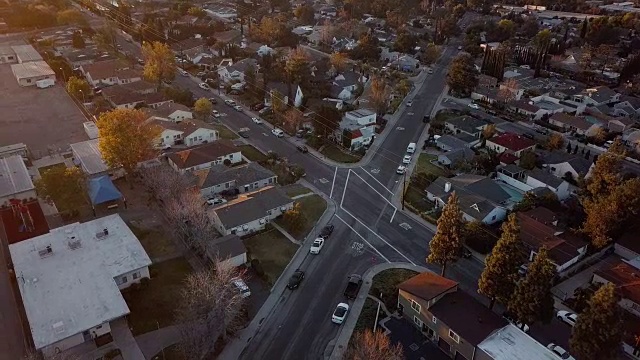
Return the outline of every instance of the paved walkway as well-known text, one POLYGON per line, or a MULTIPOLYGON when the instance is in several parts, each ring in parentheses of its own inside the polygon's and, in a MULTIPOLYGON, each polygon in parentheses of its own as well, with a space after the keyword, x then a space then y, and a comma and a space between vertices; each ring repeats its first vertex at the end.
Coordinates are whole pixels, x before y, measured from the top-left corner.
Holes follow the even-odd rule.
POLYGON ((120 350, 124 360, 145 360, 144 356, 129 328, 125 318, 121 318, 112 322, 111 323, 111 331, 114 342, 120 350))
POLYGON ((418 272, 431 271, 422 266, 413 265, 406 263, 382 263, 374 266, 367 270, 363 277, 363 284, 356 299, 351 307, 350 313, 343 324, 340 332, 335 342, 335 346, 330 358, 338 360, 342 359, 346 350, 358 319, 368 295, 372 282, 373 277, 380 272, 388 269, 397 268, 414 270, 418 272))
POLYGON ((291 199, 295 200, 298 199, 314 195, 316 195, 315 193, 311 192, 303 194, 302 194, 291 197, 291 199))
POLYGON ((293 243, 299 245, 301 244, 301 242, 297 240, 283 228, 275 222, 271 222, 270 224, 276 229, 282 233, 285 237, 293 243))
POLYGON ((170 326, 143 334, 135 338, 143 354, 146 359, 151 359, 158 354, 164 349, 179 342, 180 338, 180 334, 177 326, 170 326))

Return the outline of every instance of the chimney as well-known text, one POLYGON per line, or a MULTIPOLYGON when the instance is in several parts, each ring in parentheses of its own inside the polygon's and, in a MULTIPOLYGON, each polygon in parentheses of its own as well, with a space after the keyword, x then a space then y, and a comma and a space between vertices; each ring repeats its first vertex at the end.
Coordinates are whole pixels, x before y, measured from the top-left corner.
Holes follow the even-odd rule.
POLYGON ((451 184, 450 182, 446 182, 444 187, 445 193, 448 193, 451 189, 451 184))

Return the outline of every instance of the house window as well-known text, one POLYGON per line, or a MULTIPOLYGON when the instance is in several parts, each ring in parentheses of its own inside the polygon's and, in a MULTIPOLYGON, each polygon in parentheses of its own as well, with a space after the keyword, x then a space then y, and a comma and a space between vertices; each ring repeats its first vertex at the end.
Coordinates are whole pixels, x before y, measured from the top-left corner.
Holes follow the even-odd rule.
POLYGON ((414 316, 413 319, 414 323, 419 326, 422 327, 422 322, 418 317, 414 316))
POLYGON ((493 215, 492 218, 492 220, 495 220, 496 219, 496 215, 493 215))
POLYGON ((419 313, 421 310, 421 305, 416 302, 417 301, 411 300, 411 308, 414 310, 419 313))
POLYGON ((120 278, 120 284, 124 284, 128 282, 128 280, 127 276, 124 276, 120 278))
POLYGON ((459 339, 460 341, 458 334, 451 330, 449 330, 449 337, 457 343, 459 343, 459 339))
POLYGON ((133 279, 135 280, 139 278, 140 276, 139 272, 134 272, 133 275, 133 279))
POLYGON ((226 183, 225 186, 226 189, 228 189, 230 185, 230 183, 226 183))
POLYGON ((271 184, 273 183, 273 178, 269 178, 268 183, 271 184))

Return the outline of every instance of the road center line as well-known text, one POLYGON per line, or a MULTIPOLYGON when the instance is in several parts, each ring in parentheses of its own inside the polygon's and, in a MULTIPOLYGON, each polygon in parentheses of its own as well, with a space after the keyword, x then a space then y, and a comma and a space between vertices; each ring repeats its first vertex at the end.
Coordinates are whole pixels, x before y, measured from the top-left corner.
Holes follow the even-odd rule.
POLYGON ((393 192, 387 188, 377 179, 368 171, 362 167, 359 167, 363 170, 368 174, 379 184, 386 190, 393 195, 393 192))
MULTIPOLYGON (((395 209, 397 208, 383 195, 379 192, 365 180, 355 172, 353 172, 355 176, 356 176, 362 180, 366 184, 375 192, 379 195, 391 206, 395 209)), ((349 172, 352 172, 351 168, 350 170, 349 168, 349 172)), ((347 182, 348 184, 348 180, 347 178, 347 182)))
POLYGON ((338 167, 337 169, 337 165, 335 168, 334 175, 332 183, 332 185, 329 198, 332 198, 332 196, 334 189, 337 173, 338 167))
POLYGON ((360 234, 343 219, 338 215, 336 214, 335 216, 354 232, 357 235, 370 247, 381 257, 386 261, 386 262, 391 263, 381 252, 370 243, 360 234))

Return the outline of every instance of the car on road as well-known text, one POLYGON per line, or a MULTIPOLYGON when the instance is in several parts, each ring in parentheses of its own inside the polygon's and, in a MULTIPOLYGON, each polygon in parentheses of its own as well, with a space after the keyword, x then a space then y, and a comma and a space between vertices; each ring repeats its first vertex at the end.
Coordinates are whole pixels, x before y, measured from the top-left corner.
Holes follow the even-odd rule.
POLYGON ((237 105, 236 104, 234 100, 225 100, 225 104, 226 104, 233 107, 233 106, 237 105))
POLYGON ((412 156, 410 155, 405 155, 403 158, 402 163, 405 164, 410 164, 411 160, 412 160, 412 156))
POLYGON ((243 111, 243 109, 240 105, 236 105, 235 107, 234 105, 234 109, 239 112, 243 111))
POLYGON ((181 76, 188 77, 189 75, 190 74, 186 71, 180 68, 178 68, 178 72, 181 76))
POLYGON ((431 68, 430 67, 427 71, 428 74, 433 74, 433 69, 431 68))
POLYGON ((471 103, 467 105, 469 106, 467 107, 471 107, 470 108, 478 110, 479 108, 479 106, 477 104, 471 103))
POLYGON ((210 198, 205 202, 209 205, 220 205, 226 203, 227 201, 226 199, 218 197, 214 198, 210 198))
POLYGON ((303 270, 297 269, 292 275, 289 280, 287 286, 288 289, 293 290, 299 287, 300 283, 301 283, 305 276, 305 274, 303 270))
POLYGON ((396 170, 396 174, 401 175, 405 174, 406 170, 406 167, 402 165, 399 165, 397 169, 396 170))
POLYGON ((319 254, 319 253, 324 245, 325 240, 323 238, 319 237, 314 240, 311 246, 310 251, 311 254, 319 254))
POLYGON ((232 280, 231 278, 231 283, 237 288, 243 298, 249 297, 251 294, 251 292, 249 288, 245 282, 240 278, 233 278, 232 280))
POLYGON ((575 324, 577 320, 578 315, 574 313, 562 310, 558 311, 556 315, 557 319, 568 324, 573 327, 575 324))
POLYGON ((211 115, 215 118, 219 118, 221 117, 220 113, 216 110, 212 110, 211 115))
POLYGON ((412 142, 413 143, 409 143, 409 144, 406 151, 408 154, 412 154, 415 153, 416 147, 417 146, 416 143, 412 142))
POLYGON ((261 119, 256 117, 253 117, 252 119, 253 123, 257 124, 259 125, 263 123, 261 119))
POLYGON ((284 136, 284 132, 280 129, 274 128, 271 132, 277 137, 282 138, 284 136))
POLYGON ((407 107, 411 107, 412 105, 412 100, 408 100, 410 101, 407 101, 406 105, 407 107))
POLYGON ((238 135, 243 138, 248 138, 250 137, 248 131, 238 131, 238 135))
POLYGON ((308 151, 309 151, 307 147, 303 145, 299 145, 295 147, 297 148, 296 149, 302 153, 308 153, 308 151))
POLYGON ((546 347, 550 350, 559 358, 565 360, 575 360, 565 349, 554 343, 551 343, 546 347))
POLYGON ((201 83, 198 85, 201 89, 209 91, 210 89, 209 85, 208 85, 205 83, 201 83))
POLYGON ((338 324, 342 324, 344 321, 348 313, 349 309, 349 305, 345 303, 339 303, 333 313, 332 318, 332 322, 338 324))
POLYGON ((329 224, 325 226, 324 226, 320 233, 320 237, 324 238, 322 239, 327 239, 332 233, 335 227, 333 224, 329 224))
POLYGON ((208 98, 208 99, 211 103, 212 104, 217 104, 217 102, 216 98, 212 97, 208 98))

